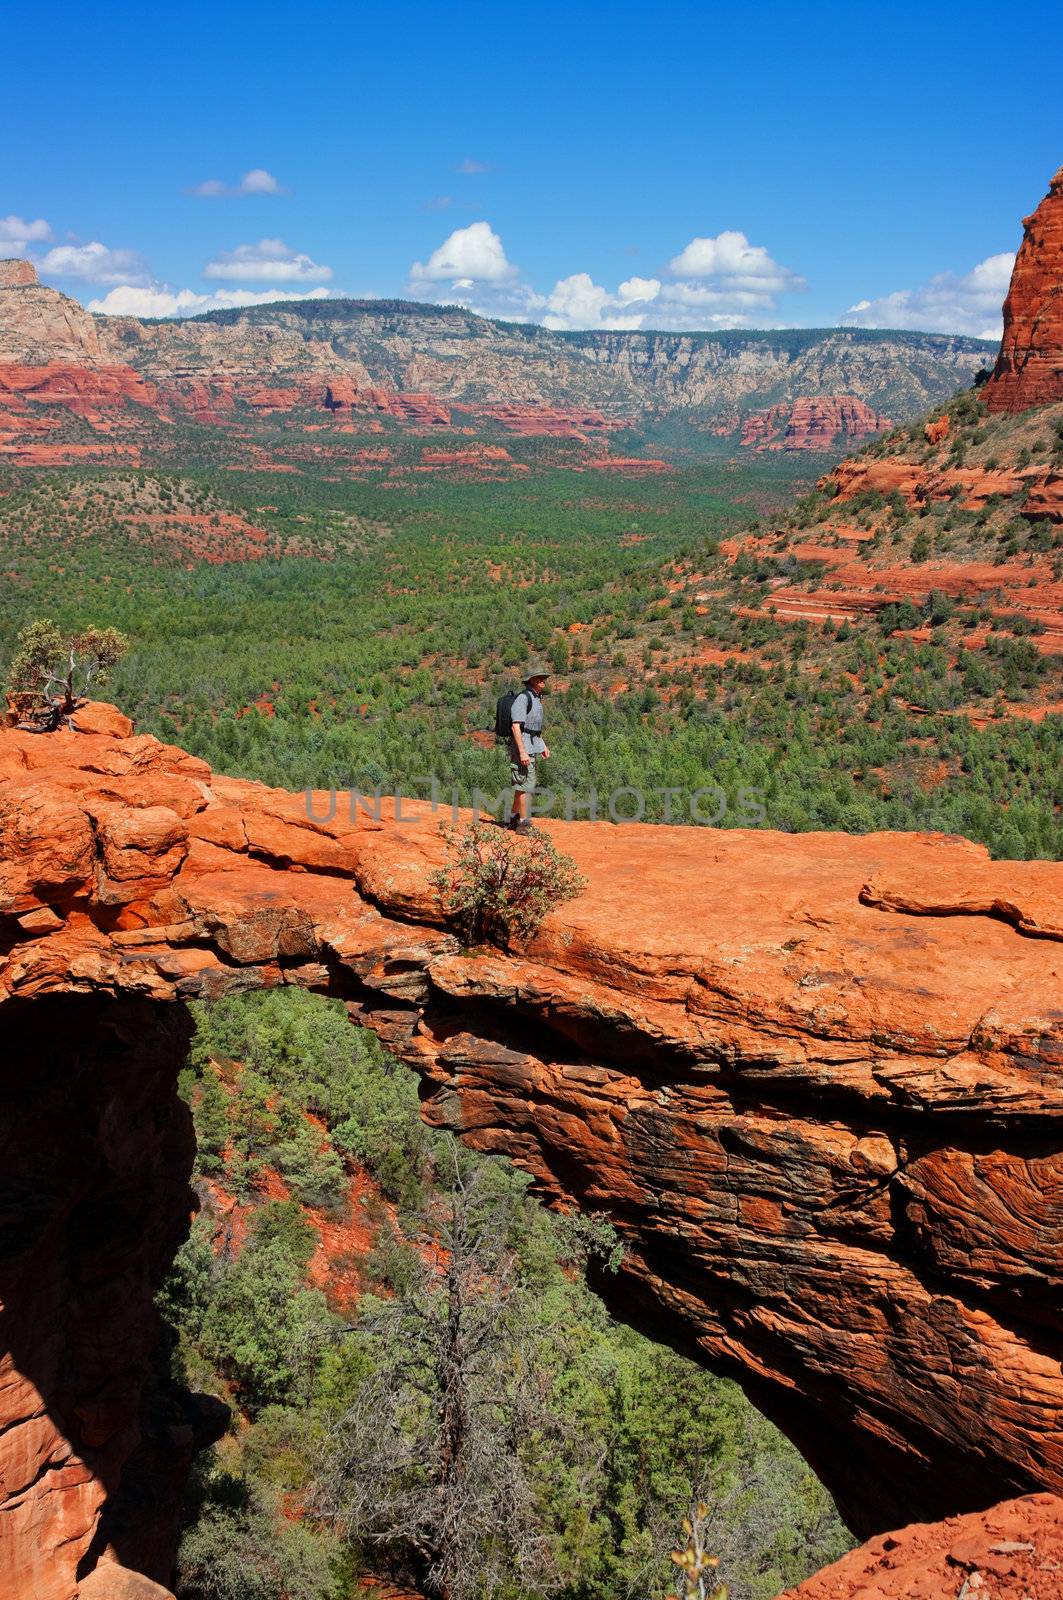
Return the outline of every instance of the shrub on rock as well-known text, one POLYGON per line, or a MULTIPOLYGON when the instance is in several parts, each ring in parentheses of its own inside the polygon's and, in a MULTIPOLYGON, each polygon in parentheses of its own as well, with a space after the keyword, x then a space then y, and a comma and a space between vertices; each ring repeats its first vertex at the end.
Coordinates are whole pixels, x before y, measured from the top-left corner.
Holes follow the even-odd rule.
POLYGON ((467 944, 492 943, 507 949, 512 941, 533 938, 552 908, 575 898, 587 887, 575 863, 541 833, 519 838, 488 824, 473 822, 462 831, 443 829, 453 859, 431 876, 445 912, 467 944))

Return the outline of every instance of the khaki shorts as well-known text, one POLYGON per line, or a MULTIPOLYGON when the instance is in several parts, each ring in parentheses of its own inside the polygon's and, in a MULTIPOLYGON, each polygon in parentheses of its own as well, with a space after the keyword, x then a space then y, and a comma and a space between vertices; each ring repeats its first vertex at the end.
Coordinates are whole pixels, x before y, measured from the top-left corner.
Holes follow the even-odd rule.
POLYGON ((515 792, 529 794, 534 793, 537 783, 536 763, 537 759, 534 755, 529 758, 527 766, 523 766, 515 759, 511 761, 511 778, 512 786, 515 792))

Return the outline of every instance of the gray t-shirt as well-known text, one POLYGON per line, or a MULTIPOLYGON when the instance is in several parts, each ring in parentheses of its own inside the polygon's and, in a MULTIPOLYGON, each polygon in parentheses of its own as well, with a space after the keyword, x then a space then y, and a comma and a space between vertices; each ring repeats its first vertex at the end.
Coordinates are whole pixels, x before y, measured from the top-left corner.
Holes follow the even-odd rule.
MULTIPOLYGON (((546 747, 541 735, 543 724, 543 708, 541 699, 526 688, 513 701, 511 711, 511 721, 523 725, 523 740, 525 752, 530 755, 539 755, 546 747)), ((516 760, 516 743, 511 734, 511 754, 516 760)))

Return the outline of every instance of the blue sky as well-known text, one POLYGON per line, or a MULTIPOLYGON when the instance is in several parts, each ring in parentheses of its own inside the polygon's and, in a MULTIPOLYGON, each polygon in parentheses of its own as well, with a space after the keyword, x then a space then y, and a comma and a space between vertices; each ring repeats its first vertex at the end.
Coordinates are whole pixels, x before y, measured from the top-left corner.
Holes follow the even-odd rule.
POLYGON ((1032 0, 1006 20, 1000 6, 832 3, 539 5, 188 3, 160 14, 123 1, 6 8, 5 131, 0 169, 0 254, 31 254, 45 279, 97 308, 165 314, 249 299, 316 292, 458 301, 489 313, 575 326, 704 327, 865 323, 993 334, 1021 224, 1063 159, 1063 12, 1032 0))

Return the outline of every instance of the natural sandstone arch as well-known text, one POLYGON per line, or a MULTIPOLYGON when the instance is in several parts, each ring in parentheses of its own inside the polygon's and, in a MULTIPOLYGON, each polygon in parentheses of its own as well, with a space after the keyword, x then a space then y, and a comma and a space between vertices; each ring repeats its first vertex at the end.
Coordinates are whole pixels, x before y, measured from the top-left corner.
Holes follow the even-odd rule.
POLYGON ((939 837, 757 834, 558 823, 555 833, 591 882, 521 956, 464 955, 439 923, 427 878, 443 847, 428 807, 406 805, 412 821, 350 817, 343 797, 331 822, 311 822, 303 798, 212 775, 204 764, 95 709, 81 720, 94 731, 0 735, 0 1005, 8 1022, 4 1084, 7 1155, 23 1167, 10 1191, 0 1264, 9 1333, 0 1381, 0 1515, 23 1532, 14 1572, 36 1559, 43 1600, 67 1600, 104 1550, 164 1577, 173 1513, 159 1490, 160 1525, 130 1509, 129 1494, 146 1472, 176 1471, 208 1424, 150 1383, 150 1294, 187 1219, 188 1126, 174 1094, 184 997, 288 981, 336 994, 424 1077, 426 1114, 484 1149, 505 1151, 535 1174, 546 1195, 610 1212, 627 1242, 627 1263, 612 1293, 615 1308, 738 1377, 810 1458, 859 1532, 988 1504, 1016 1491, 1063 1487, 1060 1201, 1063 1034, 1063 866, 990 862, 980 847, 939 837))

